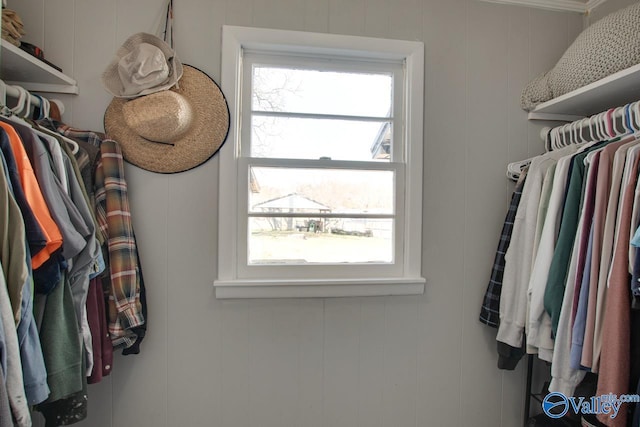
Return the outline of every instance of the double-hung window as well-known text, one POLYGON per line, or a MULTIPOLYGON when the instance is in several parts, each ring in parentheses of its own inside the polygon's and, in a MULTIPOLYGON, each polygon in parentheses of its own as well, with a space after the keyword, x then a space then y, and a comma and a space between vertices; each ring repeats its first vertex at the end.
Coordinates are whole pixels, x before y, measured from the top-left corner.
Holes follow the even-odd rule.
POLYGON ((423 293, 424 280, 421 276, 422 167, 423 45, 417 42, 226 26, 223 30, 222 85, 230 106, 232 124, 228 140, 220 152, 218 276, 214 283, 218 298, 390 295, 423 293))

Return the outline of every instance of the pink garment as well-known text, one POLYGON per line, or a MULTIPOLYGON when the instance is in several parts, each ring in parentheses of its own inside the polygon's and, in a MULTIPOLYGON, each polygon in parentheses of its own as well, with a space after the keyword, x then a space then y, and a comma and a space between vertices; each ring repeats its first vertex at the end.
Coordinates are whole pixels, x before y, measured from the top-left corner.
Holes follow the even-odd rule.
POLYGON ((600 155, 596 185, 595 207, 593 217, 593 236, 592 259, 590 277, 587 314, 583 346, 581 365, 586 367, 591 368, 593 364, 593 336, 595 328, 596 308, 602 244, 607 207, 610 194, 611 170, 615 153, 618 148, 628 142, 628 140, 609 144, 602 151, 600 155))
MULTIPOLYGON (((630 297, 628 263, 628 252, 630 227, 637 176, 637 170, 640 158, 636 158, 632 164, 631 181, 620 190, 623 196, 618 217, 619 221, 619 230, 617 234, 608 286, 604 315, 602 341, 602 348, 599 365, 597 396, 612 393, 618 396, 629 393, 630 357, 630 297)), ((627 404, 623 404, 616 417, 612 419, 608 414, 599 414, 597 419, 609 426, 620 427, 626 426, 627 418, 627 404)))
MULTIPOLYGON (((589 282, 589 295, 587 309, 587 317, 585 326, 581 365, 591 369, 597 373, 598 367, 594 362, 594 336, 596 328, 597 305, 604 302, 606 284, 605 279, 609 269, 611 249, 613 242, 613 229, 615 225, 615 216, 618 200, 619 180, 623 176, 613 176, 613 165, 616 152, 624 146, 633 144, 626 138, 625 140, 611 143, 602 149, 598 166, 598 174, 596 184, 596 194, 595 207, 593 215, 593 242, 591 268, 591 278, 589 282), (612 185, 612 181, 618 181, 616 185, 612 185)), ((622 152, 616 154, 620 160, 622 152)), ((621 162, 624 164, 624 157, 621 162)))

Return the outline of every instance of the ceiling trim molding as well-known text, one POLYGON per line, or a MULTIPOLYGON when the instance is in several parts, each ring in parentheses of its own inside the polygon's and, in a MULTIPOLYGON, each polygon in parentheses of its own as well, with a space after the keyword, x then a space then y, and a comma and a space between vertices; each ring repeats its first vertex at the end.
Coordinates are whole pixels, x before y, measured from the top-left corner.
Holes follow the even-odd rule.
POLYGON ((589 0, 586 5, 587 11, 588 13, 596 7, 604 3, 607 0, 589 0))
POLYGON ((549 10, 574 12, 575 13, 587 13, 593 9, 606 1, 607 0, 590 0, 586 3, 578 0, 480 0, 482 1, 505 4, 519 5, 549 10))

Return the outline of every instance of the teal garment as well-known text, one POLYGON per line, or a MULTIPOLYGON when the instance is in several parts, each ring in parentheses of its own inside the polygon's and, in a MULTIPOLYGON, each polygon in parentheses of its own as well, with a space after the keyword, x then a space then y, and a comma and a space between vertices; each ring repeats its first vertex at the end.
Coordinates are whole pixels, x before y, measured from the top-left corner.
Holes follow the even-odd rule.
POLYGON ((550 267, 544 295, 544 308, 551 318, 553 336, 556 336, 572 250, 576 236, 584 188, 585 167, 584 160, 588 153, 601 148, 609 143, 603 141, 574 156, 571 163, 560 227, 557 241, 550 267))

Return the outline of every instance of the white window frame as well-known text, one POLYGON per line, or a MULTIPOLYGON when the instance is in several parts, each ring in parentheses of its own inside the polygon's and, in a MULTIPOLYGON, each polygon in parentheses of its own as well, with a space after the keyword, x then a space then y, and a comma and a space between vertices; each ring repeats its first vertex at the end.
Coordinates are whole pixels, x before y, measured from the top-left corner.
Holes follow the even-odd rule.
MULTIPOLYGON (((349 296, 409 295, 423 293, 425 280, 421 275, 422 201, 424 46, 421 42, 230 26, 223 26, 221 90, 226 94, 232 119, 227 141, 220 151, 218 233, 218 277, 214 282, 216 298, 338 297, 349 296), (392 62, 404 66, 404 82, 398 90, 402 90, 401 117, 394 128, 394 145, 401 141, 405 142, 399 149, 402 158, 399 164, 392 166, 397 178, 404 180, 404 188, 396 194, 395 216, 401 228, 395 238, 394 263, 388 264, 261 266, 247 265, 246 260, 247 243, 238 241, 246 237, 248 177, 239 172, 246 169, 247 159, 241 154, 242 81, 243 55, 244 51, 276 53, 325 57, 339 57, 353 61, 392 62)), ((337 168, 358 167, 362 162, 338 161, 326 160, 326 167, 337 168)), ((322 166, 317 160, 307 162, 296 160, 294 167, 307 164, 311 167, 322 166)), ((279 165, 280 159, 260 159, 260 165, 279 165)), ((380 162, 380 169, 390 170, 389 163, 380 162)))

